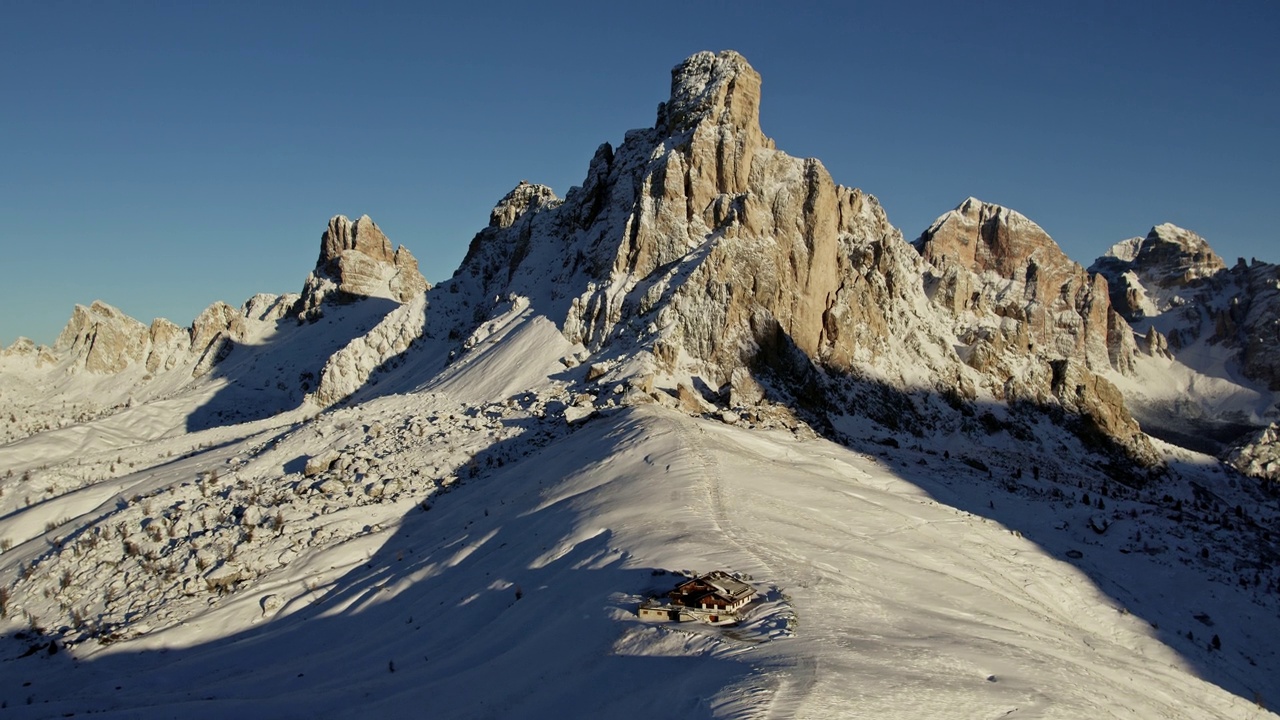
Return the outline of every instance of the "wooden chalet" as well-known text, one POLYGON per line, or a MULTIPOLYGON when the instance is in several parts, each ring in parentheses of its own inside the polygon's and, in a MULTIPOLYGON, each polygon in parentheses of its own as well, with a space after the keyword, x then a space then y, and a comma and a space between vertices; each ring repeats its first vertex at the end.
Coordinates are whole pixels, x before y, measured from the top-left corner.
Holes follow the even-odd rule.
POLYGON ((685 581, 667 594, 668 602, 662 603, 655 599, 641 605, 638 615, 643 619, 684 621, 689 620, 699 620, 712 624, 730 624, 738 621, 738 611, 750 603, 756 594, 755 588, 723 571, 714 571, 685 581))

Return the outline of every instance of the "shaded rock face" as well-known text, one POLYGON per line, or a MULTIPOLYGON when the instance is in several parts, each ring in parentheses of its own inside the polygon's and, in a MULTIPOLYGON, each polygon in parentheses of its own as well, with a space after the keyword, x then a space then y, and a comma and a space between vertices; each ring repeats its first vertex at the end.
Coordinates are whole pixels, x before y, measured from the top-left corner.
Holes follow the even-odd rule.
POLYGON ((1109 279, 1113 303, 1135 330, 1147 334, 1149 351, 1179 357, 1183 350, 1198 344, 1217 345, 1236 350, 1243 375, 1266 385, 1272 392, 1280 389, 1280 266, 1256 261, 1246 264, 1243 259, 1230 268, 1212 250, 1206 241, 1194 233, 1167 223, 1153 228, 1145 238, 1134 238, 1115 245, 1090 268, 1109 279))
POLYGON ((229 356, 238 341, 242 340, 245 334, 246 326, 244 314, 224 302, 216 302, 203 311, 195 320, 191 328, 190 350, 198 356, 192 372, 192 377, 200 377, 210 372, 215 365, 229 356))
POLYGON ((903 386, 910 382, 940 389, 960 386, 969 399, 982 389, 1000 399, 1026 399, 1096 416, 1095 426, 1114 433, 1145 461, 1155 457, 1112 386, 1091 370, 1124 369, 1135 348, 1128 327, 1109 308, 1106 283, 1069 261, 1043 231, 1016 213, 973 201, 938 222, 926 239, 924 259, 892 226, 874 196, 836 184, 818 160, 793 158, 778 150, 759 128, 760 77, 738 53, 698 53, 673 70, 670 99, 659 106, 654 128, 630 131, 619 148, 602 144, 590 164, 586 179, 561 201, 546 188, 522 183, 496 206, 489 227, 477 235, 448 292, 469 294, 474 313, 460 312, 459 336, 484 317, 494 298, 523 295, 554 318, 559 313, 566 338, 598 352, 634 344, 651 353, 657 370, 699 374, 712 388, 731 386, 730 397, 749 396, 744 368, 809 366, 837 375, 872 375, 903 386), (991 362, 966 365, 955 349, 957 316, 981 312, 983 322, 964 327, 969 345, 991 362), (938 273, 933 260, 953 274, 946 316, 930 302, 924 284, 938 273), (1083 358, 1057 386, 1050 360, 1083 358), (1013 362, 1010 353, 1037 363, 1013 362))
POLYGON ((353 221, 341 215, 332 218, 322 236, 320 253, 315 269, 308 278, 302 296, 301 313, 311 316, 326 298, 345 301, 366 297, 388 298, 403 303, 427 290, 429 285, 421 274, 416 259, 403 245, 393 251, 390 241, 367 215, 353 221))
POLYGON ((1271 391, 1280 391, 1280 266, 1268 263, 1255 262, 1247 268, 1237 264, 1229 273, 1238 278, 1243 292, 1224 314, 1236 330, 1236 337, 1242 341, 1242 369, 1247 376, 1265 383, 1271 391))

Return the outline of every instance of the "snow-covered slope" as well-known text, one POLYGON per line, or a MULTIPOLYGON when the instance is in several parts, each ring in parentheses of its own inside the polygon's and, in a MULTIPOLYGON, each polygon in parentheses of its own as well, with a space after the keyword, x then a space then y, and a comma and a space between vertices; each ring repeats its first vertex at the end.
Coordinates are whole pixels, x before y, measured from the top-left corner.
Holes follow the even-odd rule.
MULTIPOLYGON (((700 53, 678 66, 654 127, 598 150, 583 184, 565 197, 523 182, 500 202, 453 279, 427 290, 408 251, 396 251, 370 220, 332 219, 302 296, 259 296, 238 309, 216 303, 189 328, 134 322, 105 305, 78 309, 57 348, 16 345, 0 356, 0 417, 11 416, 0 458, 0 702, 16 718, 95 714, 123 717, 569 716, 780 717, 1260 717, 1280 690, 1277 488, 1242 476, 1208 456, 1145 436, 1126 408, 1164 378, 1204 383, 1141 353, 1109 304, 1106 281, 1073 264, 1038 226, 1008 209, 969 199, 911 246, 870 195, 835 184, 818 161, 789 158, 759 131, 759 77, 737 53, 700 53), (689 574, 719 569, 747 578, 761 594, 738 626, 642 623, 636 609, 689 574)), ((1220 390, 1225 402, 1252 403, 1234 386, 1220 390)), ((1267 448, 1250 446, 1248 462, 1269 463, 1267 448)))
MULTIPOLYGON (((9 616, 43 625, 6 642, 0 694, 16 717, 86 714, 219 717, 236 711, 275 717, 428 714, 441 717, 543 716, 567 705, 570 716, 621 715, 856 717, 986 716, 1074 717, 1103 715, 1247 717, 1257 712, 1249 692, 1273 692, 1275 604, 1254 605, 1250 593, 1210 581, 1213 570, 1159 535, 1133 539, 1166 523, 1143 502, 1113 499, 1106 513, 1026 486, 1011 492, 984 483, 971 467, 925 447, 876 459, 813 437, 708 423, 653 405, 609 411, 578 427, 563 423, 550 390, 514 403, 464 407, 442 393, 396 396, 241 438, 219 428, 220 449, 135 473, 94 506, 36 508, 24 514, 57 526, 3 556, 30 571, 9 593, 9 616), (673 584, 671 572, 712 568, 746 572, 764 595, 746 623, 732 629, 645 624, 633 615, 640 600, 673 584), (360 483, 341 483, 342 472, 282 474, 294 458, 339 453, 333 467, 364 467, 360 483), (1099 514, 1114 525, 1102 536, 1089 527, 1099 514), (56 525, 60 513, 82 514, 56 525)), ((121 457, 140 466, 150 461, 139 448, 121 457)))

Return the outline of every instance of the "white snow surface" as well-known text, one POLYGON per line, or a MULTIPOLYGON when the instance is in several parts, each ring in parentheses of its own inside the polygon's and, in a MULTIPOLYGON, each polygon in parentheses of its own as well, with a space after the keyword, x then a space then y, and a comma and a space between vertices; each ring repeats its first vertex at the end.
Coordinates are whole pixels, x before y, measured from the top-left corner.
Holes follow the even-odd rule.
MULTIPOLYGON (((1095 509, 1025 492, 998 493, 974 468, 938 454, 955 439, 869 456, 798 431, 729 425, 654 405, 619 407, 599 402, 591 419, 570 425, 562 415, 573 399, 557 361, 576 349, 517 302, 473 337, 470 351, 418 391, 385 396, 317 415, 307 407, 261 420, 188 432, 173 430, 176 407, 156 402, 0 448, 4 494, 0 498, 0 587, 7 588, 7 615, 0 623, 0 700, 11 717, 101 716, 110 717, 642 717, 1259 717, 1269 714, 1253 701, 1275 695, 1277 612, 1204 569, 1120 549, 1131 537, 1088 530, 1095 509), (672 588, 679 574, 713 569, 744 573, 762 593, 743 624, 730 628, 640 622, 637 603, 672 588), (304 459, 333 458, 331 469, 304 477, 304 459), (1224 649, 1204 646, 1216 632, 1224 649)), ((1144 506, 1115 499, 1106 522, 1147 529, 1123 511, 1144 506)))

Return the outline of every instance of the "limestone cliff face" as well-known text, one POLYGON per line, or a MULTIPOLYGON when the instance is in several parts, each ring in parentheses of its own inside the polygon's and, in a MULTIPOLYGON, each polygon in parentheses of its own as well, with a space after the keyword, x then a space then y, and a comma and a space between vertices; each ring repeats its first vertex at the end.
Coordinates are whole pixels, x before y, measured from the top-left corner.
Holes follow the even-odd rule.
POLYGON ((967 346, 964 355, 969 365, 1002 383, 1004 399, 1043 402, 1049 395, 1066 408, 1087 417, 1105 435, 1116 438, 1140 455, 1154 455, 1116 387, 1101 375, 1109 371, 1132 372, 1136 346, 1132 333, 1122 317, 1111 308, 1107 281, 1070 260, 1042 228, 1013 210, 970 198, 932 224, 914 243, 929 267, 927 275, 933 303, 952 317, 957 338, 967 346), (1047 365, 1051 371, 1048 375, 1034 369, 1047 365))
POLYGON ((322 236, 320 253, 314 270, 308 278, 302 296, 302 313, 313 316, 326 297, 342 302, 364 297, 388 298, 401 304, 426 291, 429 285, 421 274, 416 259, 403 245, 393 251, 390 241, 366 214, 353 222, 341 214, 332 218, 322 236))
POLYGON ((1089 369, 1130 371, 1135 346, 1122 319, 1110 308, 1108 282, 1100 275, 1091 275, 1065 255, 1049 235, 1031 220, 1012 210, 970 198, 942 216, 914 243, 931 268, 934 301, 961 319, 960 336, 994 345, 997 351, 1010 348, 1020 355, 1082 359, 1089 369))
POLYGON ((74 365, 92 373, 103 374, 116 373, 145 358, 149 334, 146 326, 106 303, 95 301, 90 306, 76 305, 71 318, 55 342, 53 349, 58 355, 73 357, 74 365))

